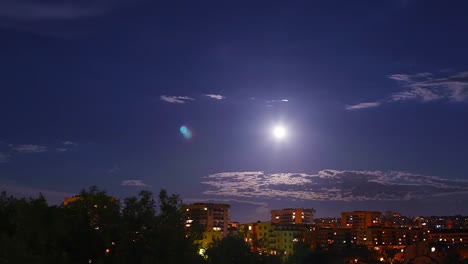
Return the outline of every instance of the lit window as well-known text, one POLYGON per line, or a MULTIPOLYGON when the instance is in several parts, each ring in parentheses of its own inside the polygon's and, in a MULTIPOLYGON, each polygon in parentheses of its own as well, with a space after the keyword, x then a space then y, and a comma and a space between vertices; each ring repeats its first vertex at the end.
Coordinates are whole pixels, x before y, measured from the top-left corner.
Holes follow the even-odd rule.
POLYGON ((200 256, 204 256, 204 255, 206 251, 204 248, 200 248, 198 253, 200 256))

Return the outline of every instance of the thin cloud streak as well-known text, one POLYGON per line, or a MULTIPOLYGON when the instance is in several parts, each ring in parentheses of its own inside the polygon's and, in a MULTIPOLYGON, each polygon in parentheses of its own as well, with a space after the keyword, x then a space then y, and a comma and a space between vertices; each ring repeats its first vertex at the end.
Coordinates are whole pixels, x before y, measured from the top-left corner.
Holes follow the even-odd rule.
POLYGON ((107 171, 109 172, 107 173, 113 174, 117 173, 121 170, 119 166, 115 166, 113 167, 107 171))
POLYGON ((372 200, 389 201, 395 201, 415 199, 420 199, 437 196, 468 193, 468 180, 450 179, 432 176, 428 176, 398 171, 364 171, 332 170, 322 170, 315 174, 299 173, 274 173, 270 174, 259 171, 253 172, 229 172, 213 174, 205 177, 203 182, 208 188, 203 194, 230 197, 240 197, 274 199, 291 199, 321 201, 368 201, 372 200))
POLYGON ((370 108, 377 107, 381 105, 381 103, 379 102, 363 102, 365 103, 361 103, 354 105, 347 105, 345 108, 348 110, 354 110, 370 108))
POLYGON ((129 10, 127 7, 139 5, 144 5, 149 2, 145 0, 75 0, 68 1, 58 0, 49 0, 45 1, 35 0, 0 0, 0 28, 13 29, 43 36, 51 36, 63 38, 73 37, 90 34, 100 27, 98 23, 96 28, 90 28, 86 26, 86 21, 108 19, 110 14, 122 11, 129 10))
POLYGON ((267 103, 281 103, 284 102, 282 103, 289 102, 289 100, 287 99, 282 99, 280 100, 268 100, 267 103))
POLYGON ((70 141, 65 141, 61 143, 64 145, 77 146, 78 146, 78 144, 74 142, 70 141))
POLYGON ((218 100, 222 100, 226 98, 225 96, 217 94, 206 94, 204 95, 210 98, 218 100))
POLYGON ((121 185, 124 186, 130 186, 145 187, 149 187, 151 186, 146 184, 141 180, 125 180, 121 182, 121 185))
POLYGON ((387 77, 390 79, 403 82, 415 82, 419 80, 426 78, 430 79, 432 76, 432 74, 427 72, 423 72, 421 73, 417 73, 412 75, 410 74, 393 74, 387 77))
POLYGON ((187 96, 173 96, 161 95, 160 98, 163 101, 170 103, 183 104, 187 101, 191 101, 196 100, 192 98, 187 96))
POLYGON ((13 149, 15 151, 19 153, 27 154, 28 153, 39 153, 47 151, 47 146, 28 144, 23 145, 19 144, 19 145, 10 144, 9 147, 13 149))
POLYGON ((93 3, 89 1, 74 2, 70 1, 50 1, 46 2, 40 1, 41 2, 19 0, 11 1, 6 0, 0 3, 0 18, 24 21, 64 20, 71 20, 86 17, 92 17, 107 12, 107 5, 108 1, 96 1, 93 3))
POLYGON ((111 1, 107 0, 101 0, 63 1, 57 0, 41 1, 19 0, 4 0, 0 2, 0 19, 18 21, 32 22, 51 21, 67 21, 93 17, 99 16, 109 12, 116 7, 122 5, 126 2, 131 3, 130 1, 122 0, 111 1))

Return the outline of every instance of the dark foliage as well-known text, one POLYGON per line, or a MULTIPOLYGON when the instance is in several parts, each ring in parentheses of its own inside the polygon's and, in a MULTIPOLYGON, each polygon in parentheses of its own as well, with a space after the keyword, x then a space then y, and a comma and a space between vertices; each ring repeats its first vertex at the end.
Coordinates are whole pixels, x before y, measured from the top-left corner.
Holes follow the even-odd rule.
POLYGON ((208 258, 208 263, 213 264, 222 264, 226 263, 235 264, 244 264, 256 263, 256 255, 251 253, 249 245, 245 243, 243 239, 239 237, 229 236, 221 240, 217 240, 211 244, 211 246, 207 249, 206 254, 208 258))
POLYGON ((128 197, 121 203, 95 187, 80 192, 81 198, 65 206, 49 206, 43 196, 36 199, 19 199, 9 196, 4 191, 0 195, 0 264, 45 263, 62 263, 66 264, 85 263, 114 263, 118 264, 131 263, 139 264, 154 263, 199 263, 204 261, 197 253, 197 246, 193 240, 197 235, 187 236, 186 232, 183 227, 183 216, 181 210, 181 201, 177 195, 168 195, 166 191, 162 189, 156 201, 151 192, 143 191, 136 197, 128 197))

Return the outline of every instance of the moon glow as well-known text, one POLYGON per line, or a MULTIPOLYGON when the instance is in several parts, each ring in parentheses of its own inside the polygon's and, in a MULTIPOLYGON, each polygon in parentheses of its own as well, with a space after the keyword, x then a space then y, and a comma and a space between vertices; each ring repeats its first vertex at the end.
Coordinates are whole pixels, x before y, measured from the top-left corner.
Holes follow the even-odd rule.
POLYGON ((284 127, 280 126, 276 126, 275 128, 274 126, 273 132, 273 136, 278 139, 283 139, 286 135, 286 129, 284 127))

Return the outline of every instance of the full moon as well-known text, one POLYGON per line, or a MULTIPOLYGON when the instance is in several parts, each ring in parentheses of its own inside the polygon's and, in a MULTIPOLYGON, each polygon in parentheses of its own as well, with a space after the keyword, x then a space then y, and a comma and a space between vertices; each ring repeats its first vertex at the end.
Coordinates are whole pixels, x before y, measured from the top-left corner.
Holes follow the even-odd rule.
POLYGON ((273 134, 275 138, 280 139, 284 138, 286 136, 286 132, 285 128, 281 126, 278 126, 273 129, 273 134))

